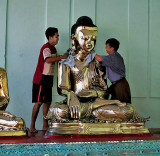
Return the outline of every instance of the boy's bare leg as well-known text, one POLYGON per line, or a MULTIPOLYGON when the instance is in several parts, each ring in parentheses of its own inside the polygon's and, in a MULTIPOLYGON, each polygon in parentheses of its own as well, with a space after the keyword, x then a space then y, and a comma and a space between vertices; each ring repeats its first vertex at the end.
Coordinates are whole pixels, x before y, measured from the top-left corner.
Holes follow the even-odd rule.
POLYGON ((38 102, 34 104, 32 112, 32 116, 30 128, 30 132, 37 132, 36 127, 35 129, 35 124, 39 111, 40 108, 42 104, 41 102, 38 102))
POLYGON ((47 115, 51 102, 47 102, 49 103, 44 103, 43 108, 43 129, 41 130, 47 130, 48 128, 48 120, 44 118, 47 116, 47 115))

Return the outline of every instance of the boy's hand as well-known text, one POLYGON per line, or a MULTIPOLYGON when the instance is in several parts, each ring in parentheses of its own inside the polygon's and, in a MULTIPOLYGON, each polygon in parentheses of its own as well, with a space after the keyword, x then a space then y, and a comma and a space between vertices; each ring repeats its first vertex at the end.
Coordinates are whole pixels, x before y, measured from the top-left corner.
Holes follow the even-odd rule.
POLYGON ((62 59, 66 59, 68 56, 69 55, 65 54, 61 56, 62 59))

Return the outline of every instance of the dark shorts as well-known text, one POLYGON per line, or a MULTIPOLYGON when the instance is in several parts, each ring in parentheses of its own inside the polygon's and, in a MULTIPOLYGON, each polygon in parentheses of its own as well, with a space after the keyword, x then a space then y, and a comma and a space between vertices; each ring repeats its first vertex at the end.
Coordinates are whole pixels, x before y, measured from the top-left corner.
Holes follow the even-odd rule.
POLYGON ((120 80, 114 84, 111 85, 108 89, 108 93, 111 94, 111 99, 114 100, 116 99, 122 102, 131 103, 131 94, 129 85, 126 79, 124 78, 120 80))
POLYGON ((44 103, 51 102, 52 100, 52 87, 48 86, 44 86, 37 84, 33 83, 32 94, 32 103, 40 102, 44 103))

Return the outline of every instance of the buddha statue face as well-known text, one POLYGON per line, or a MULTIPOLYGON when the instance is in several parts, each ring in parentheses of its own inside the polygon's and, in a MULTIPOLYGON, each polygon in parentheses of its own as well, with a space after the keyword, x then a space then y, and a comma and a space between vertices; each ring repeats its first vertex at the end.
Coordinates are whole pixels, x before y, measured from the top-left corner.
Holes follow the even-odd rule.
POLYGON ((80 50, 81 51, 86 52, 84 53, 89 53, 90 51, 94 49, 96 42, 98 28, 96 27, 95 27, 79 26, 76 30, 76 32, 75 37, 79 44, 80 50))

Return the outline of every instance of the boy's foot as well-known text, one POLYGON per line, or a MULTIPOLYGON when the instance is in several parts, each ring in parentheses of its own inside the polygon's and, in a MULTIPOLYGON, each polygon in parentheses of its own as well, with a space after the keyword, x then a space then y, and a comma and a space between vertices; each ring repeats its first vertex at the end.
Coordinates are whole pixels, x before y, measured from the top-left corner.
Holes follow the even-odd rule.
POLYGON ((42 131, 43 130, 44 131, 48 130, 48 127, 43 127, 42 131))

